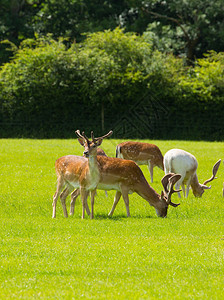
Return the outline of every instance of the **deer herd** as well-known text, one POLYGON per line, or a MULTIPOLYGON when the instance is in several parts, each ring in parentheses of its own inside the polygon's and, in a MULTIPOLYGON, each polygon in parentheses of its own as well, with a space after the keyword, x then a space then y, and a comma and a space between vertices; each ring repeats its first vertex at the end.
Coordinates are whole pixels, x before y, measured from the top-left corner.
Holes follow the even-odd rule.
MULTIPOLYGON (((57 188, 53 198, 53 213, 52 217, 56 218, 56 207, 57 201, 60 196, 64 217, 68 217, 66 205, 66 198, 71 193, 70 215, 74 215, 74 210, 76 198, 80 195, 82 203, 82 218, 85 219, 85 212, 90 216, 91 220, 94 216, 94 201, 97 190, 103 190, 107 191, 112 190, 116 191, 113 204, 108 216, 112 216, 119 201, 122 195, 126 209, 127 217, 130 217, 129 204, 129 194, 136 193, 147 201, 149 205, 154 207, 156 212, 159 217, 166 217, 169 205, 175 207, 179 205, 172 202, 171 197, 173 193, 177 192, 179 197, 182 190, 184 196, 188 197, 190 187, 195 197, 201 197, 205 190, 212 188, 206 185, 216 178, 216 174, 221 163, 221 159, 217 161, 213 167, 211 178, 207 179, 203 184, 200 184, 196 173, 198 165, 196 158, 192 154, 180 149, 174 149, 170 150, 163 156, 159 148, 153 144, 130 141, 120 143, 116 148, 116 157, 108 157, 100 147, 104 139, 112 135, 112 130, 102 137, 95 137, 92 131, 90 140, 84 133, 77 130, 76 133, 79 143, 84 149, 83 156, 71 155, 64 156, 56 160, 55 164, 55 168, 57 176, 57 188), (161 180, 163 191, 159 195, 147 181, 142 171, 138 165, 147 165, 151 176, 151 183, 153 183, 153 168, 157 166, 166 173, 161 180), (91 201, 91 212, 88 206, 87 199, 90 193, 91 201)), ((223 187, 223 197, 224 195, 224 185, 223 187)))

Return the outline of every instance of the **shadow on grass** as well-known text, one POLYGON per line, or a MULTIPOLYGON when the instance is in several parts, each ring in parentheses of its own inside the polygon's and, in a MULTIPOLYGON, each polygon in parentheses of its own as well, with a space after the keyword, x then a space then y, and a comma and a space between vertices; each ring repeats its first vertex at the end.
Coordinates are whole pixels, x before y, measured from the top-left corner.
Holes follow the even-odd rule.
POLYGON ((154 219, 159 217, 140 215, 134 215, 130 217, 128 217, 124 214, 120 214, 115 216, 110 217, 106 214, 96 214, 94 217, 94 219, 99 220, 104 220, 119 221, 123 220, 140 219, 154 219))

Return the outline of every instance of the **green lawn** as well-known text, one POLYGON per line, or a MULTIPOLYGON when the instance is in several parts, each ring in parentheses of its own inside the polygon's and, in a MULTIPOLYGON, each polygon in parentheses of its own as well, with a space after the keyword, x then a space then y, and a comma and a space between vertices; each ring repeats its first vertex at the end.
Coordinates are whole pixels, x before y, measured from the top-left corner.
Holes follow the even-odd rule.
MULTIPOLYGON (((194 198, 191 190, 188 199, 180 199, 181 205, 176 208, 170 207, 166 219, 158 218, 154 209, 146 201, 135 194, 130 196, 130 208, 131 218, 126 218, 125 206, 121 198, 112 218, 107 217, 113 203, 114 191, 110 192, 107 200, 103 191, 98 191, 95 203, 95 219, 91 221, 87 215, 85 220, 81 220, 82 206, 78 198, 74 216, 64 219, 60 199, 57 205, 57 218, 52 220, 52 199, 56 186, 56 177, 54 169, 54 161, 61 156, 69 154, 82 155, 83 149, 76 140, 33 140, 1 139, 0 144, 0 188, 1 192, 0 227, 0 259, 0 299, 154 299, 223 299, 224 281, 224 199, 222 195, 222 183, 224 179, 224 167, 222 163, 217 174, 218 179, 211 183, 212 189, 205 192, 202 198, 194 198)), ((212 166, 220 158, 224 159, 224 143, 173 141, 149 141, 159 146, 163 154, 171 148, 181 148, 195 155, 199 163, 198 176, 201 183, 212 175, 212 166)), ((115 156, 115 145, 121 141, 105 140, 101 146, 109 156, 115 156)), ((157 167, 154 171, 154 181, 152 185, 159 193, 162 189, 160 181, 164 173, 157 167)), ((148 170, 145 165, 142 170, 150 183, 150 178, 148 170)), ((172 198, 172 202, 180 202, 176 194, 172 198)), ((69 208, 69 197, 66 204, 69 208)))

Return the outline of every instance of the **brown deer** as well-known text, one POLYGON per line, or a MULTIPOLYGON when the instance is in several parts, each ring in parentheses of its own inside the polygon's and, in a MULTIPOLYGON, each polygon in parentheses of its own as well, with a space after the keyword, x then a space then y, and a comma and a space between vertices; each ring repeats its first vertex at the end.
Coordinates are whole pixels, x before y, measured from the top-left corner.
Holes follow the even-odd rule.
MULTIPOLYGON (((70 215, 74 215, 74 213, 75 203, 77 198, 80 194, 80 189, 78 188, 74 190, 71 194, 71 198, 70 211, 70 215)), ((99 148, 97 148, 97 155, 107 156, 103 149, 99 148)), ((89 216, 90 214, 90 212, 87 201, 86 204, 86 211, 89 216)), ((107 191, 105 189, 105 194, 107 198, 108 196, 107 191)))
MULTIPOLYGON (((53 197, 53 212, 52 217, 55 218, 56 216, 56 206, 59 195, 60 195, 64 216, 68 217, 65 201, 67 197, 74 189, 80 188, 81 197, 83 206, 82 218, 84 218, 85 210, 86 209, 88 214, 90 214, 87 203, 87 198, 89 191, 93 191, 92 196, 94 199, 96 187, 99 181, 100 176, 98 168, 96 165, 97 148, 102 142, 104 138, 108 137, 112 134, 112 130, 109 133, 99 138, 98 137, 98 142, 89 144, 86 151, 84 151, 84 157, 74 155, 70 155, 64 156, 56 160, 55 164, 55 168, 57 176, 57 188, 55 193, 53 197)), ((79 141, 83 146, 83 137, 79 141)))
POLYGON ((180 175, 176 174, 167 174, 162 180, 165 192, 162 192, 160 196, 147 182, 141 170, 136 163, 130 160, 126 160, 102 156, 97 156, 96 148, 102 143, 104 137, 95 138, 92 131, 91 133, 92 141, 87 138, 85 134, 77 130, 76 133, 79 139, 80 144, 84 147, 84 154, 88 159, 88 164, 85 164, 82 171, 77 173, 77 169, 75 165, 75 161, 69 156, 69 163, 67 166, 69 170, 64 170, 63 175, 67 179, 63 179, 70 183, 74 187, 74 183, 70 181, 79 176, 80 188, 83 207, 83 213, 82 217, 84 218, 86 202, 89 191, 92 191, 91 196, 91 218, 93 218, 94 212, 94 199, 96 188, 102 190, 117 190, 112 208, 108 216, 112 216, 118 202, 122 194, 125 204, 128 218, 130 216, 129 205, 129 199, 128 194, 135 192, 147 201, 150 205, 154 207, 158 216, 166 218, 168 206, 170 205, 175 207, 179 205, 171 202, 171 196, 174 192, 173 185, 180 179, 180 175), (170 189, 168 190, 167 185, 170 184, 170 189))
POLYGON ((153 181, 153 168, 157 166, 158 167, 163 170, 164 170, 163 163, 163 156, 160 150, 156 145, 147 143, 137 142, 132 141, 129 141, 118 144, 116 148, 116 157, 135 161, 138 165, 148 165, 148 167, 150 174, 151 180, 151 184, 153 181))

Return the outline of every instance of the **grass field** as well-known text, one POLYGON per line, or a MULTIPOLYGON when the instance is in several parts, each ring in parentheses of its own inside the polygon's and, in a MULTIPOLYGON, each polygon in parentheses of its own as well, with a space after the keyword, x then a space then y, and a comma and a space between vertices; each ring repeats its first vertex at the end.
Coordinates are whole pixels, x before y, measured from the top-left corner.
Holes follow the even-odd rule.
MULTIPOLYGON (((224 179, 224 166, 222 162, 217 175, 218 179, 211 183, 212 189, 205 192, 202 198, 194 198, 191 191, 188 199, 181 199, 181 205, 176 208, 170 207, 166 219, 157 218, 154 208, 149 206, 147 202, 135 194, 130 196, 130 208, 131 218, 126 218, 125 206, 121 198, 112 218, 106 217, 112 206, 115 192, 111 191, 107 200, 103 191, 99 191, 95 203, 95 219, 91 221, 87 215, 85 220, 81 220, 81 209, 80 197, 77 201, 74 216, 64 219, 60 199, 57 206, 57 218, 52 220, 52 199, 56 186, 56 177, 54 169, 54 161, 61 156, 69 154, 82 155, 83 150, 76 140, 31 140, 1 139, 0 144, 0 183, 1 197, 0 220, 0 299, 173 299, 223 299, 224 281, 224 198, 222 198, 222 183, 224 179)), ((173 141, 149 141, 158 145, 163 153, 172 148, 181 148, 194 154, 199 162, 198 175, 200 183, 210 177, 213 164, 220 158, 224 159, 224 143, 173 141)), ((121 141, 105 140, 101 146, 109 156, 115 156, 115 145, 121 141)), ((154 181, 152 185, 159 193, 162 189, 160 181, 164 173, 157 167, 154 171, 154 181)), ((145 165, 142 169, 149 182, 150 176, 145 165)), ((179 201, 176 193, 172 198, 173 203, 179 201)), ((69 206, 69 197, 66 204, 69 206)))

